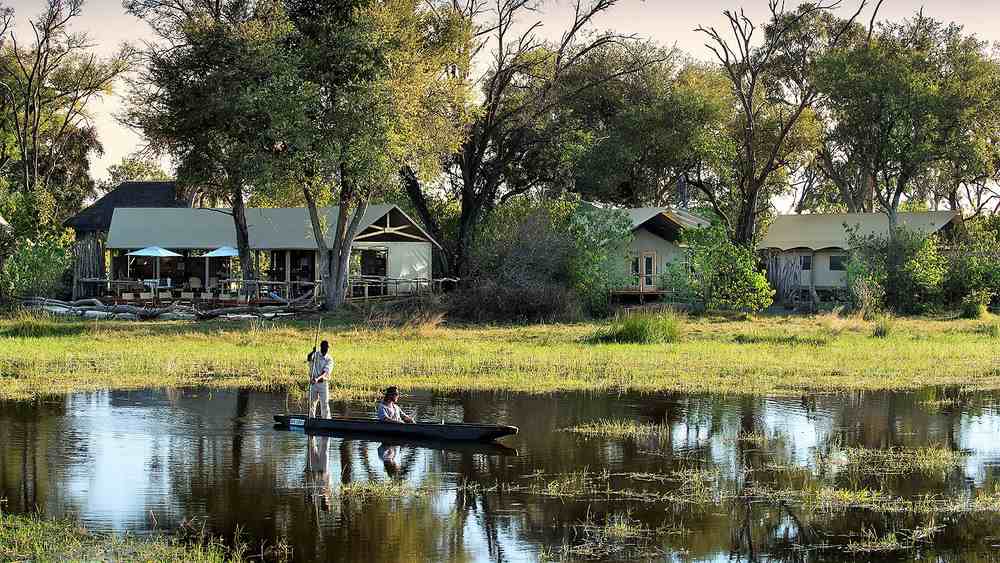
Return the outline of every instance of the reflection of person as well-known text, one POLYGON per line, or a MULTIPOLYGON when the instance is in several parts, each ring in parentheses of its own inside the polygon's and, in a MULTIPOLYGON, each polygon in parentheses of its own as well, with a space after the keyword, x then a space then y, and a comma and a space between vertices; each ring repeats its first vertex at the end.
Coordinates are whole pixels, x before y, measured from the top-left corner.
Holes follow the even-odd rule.
POLYGON ((376 414, 379 421, 397 423, 414 423, 413 418, 403 413, 397 403, 400 394, 396 386, 390 386, 385 390, 383 399, 376 405, 376 414))
POLYGON ((376 451, 383 462, 386 473, 394 479, 398 476, 400 469, 400 464, 399 460, 401 448, 399 445, 389 445, 383 442, 376 451))
POLYGON ((330 510, 330 499, 331 495, 330 478, 328 467, 328 452, 329 438, 324 436, 309 436, 308 440, 305 479, 306 483, 306 499, 317 504, 318 508, 326 512, 330 510))
POLYGON ((311 417, 315 416, 316 403, 319 402, 321 417, 326 419, 330 418, 330 412, 327 381, 334 366, 334 361, 329 355, 329 343, 325 340, 321 342, 319 354, 314 347, 307 357, 307 361, 310 365, 310 382, 307 415, 311 417))

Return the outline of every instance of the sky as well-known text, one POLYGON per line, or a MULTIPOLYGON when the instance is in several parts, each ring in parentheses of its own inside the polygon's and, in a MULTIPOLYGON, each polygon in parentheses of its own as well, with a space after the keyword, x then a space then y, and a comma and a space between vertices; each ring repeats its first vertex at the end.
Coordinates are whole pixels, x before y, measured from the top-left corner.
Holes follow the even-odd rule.
MULTIPOLYGON (((698 58, 707 59, 711 53, 704 47, 705 35, 694 30, 700 25, 723 28, 727 25, 721 11, 729 9, 742 9, 755 21, 763 22, 767 15, 767 0, 619 0, 618 4, 596 21, 597 28, 633 34, 681 49, 698 58)), ((920 3, 909 0, 885 0, 879 14, 879 20, 907 18, 923 7, 926 15, 945 21, 954 21, 964 26, 967 33, 972 33, 991 43, 1000 42, 1000 0, 926 0, 920 3)), ((88 33, 98 53, 111 53, 122 42, 140 43, 153 38, 147 25, 124 11, 119 0, 87 0, 82 14, 76 21, 74 30, 88 33)), ((118 123, 113 116, 122 109, 119 97, 111 96, 94 104, 91 110, 105 153, 91 164, 96 178, 105 177, 107 167, 144 146, 141 134, 118 123)), ((543 24, 542 33, 556 38, 571 18, 572 0, 549 0, 537 17, 543 24)), ((16 25, 15 30, 20 40, 27 41, 30 30, 25 22, 40 10, 43 0, 6 0, 5 4, 15 9, 16 25)), ((857 9, 858 0, 843 0, 840 12, 845 15, 857 9)), ((864 11, 863 20, 868 21, 871 17, 871 8, 864 11)), ((794 5, 798 0, 788 0, 788 5, 794 5)))

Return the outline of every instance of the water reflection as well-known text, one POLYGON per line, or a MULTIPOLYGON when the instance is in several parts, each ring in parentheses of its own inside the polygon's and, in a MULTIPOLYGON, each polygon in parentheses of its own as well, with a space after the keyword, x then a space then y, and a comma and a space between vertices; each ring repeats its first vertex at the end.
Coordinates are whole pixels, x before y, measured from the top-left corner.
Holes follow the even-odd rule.
MULTIPOLYGON (((522 560, 577 547, 576 557, 635 558, 654 557, 690 561, 815 561, 884 558, 939 560, 990 560, 999 518, 994 510, 929 516, 858 509, 822 511, 788 498, 754 496, 754 491, 869 490, 897 499, 969 499, 994 491, 1000 481, 1000 415, 995 394, 968 395, 946 388, 915 393, 872 393, 784 398, 726 397, 674 394, 651 396, 564 395, 557 397, 418 393, 408 399, 422 419, 513 424, 523 432, 504 441, 518 452, 492 447, 389 441, 375 437, 274 431, 270 416, 285 409, 284 395, 200 390, 85 393, 36 403, 0 403, 0 496, 7 498, 6 510, 77 516, 91 529, 146 531, 172 528, 188 517, 204 518, 212 532, 230 536, 238 526, 258 542, 287 538, 298 559, 335 561, 458 560, 522 560), (931 446, 969 453, 961 462, 941 470, 893 474, 849 471, 838 460, 845 448, 913 448, 931 446), (603 418, 663 422, 668 433, 635 440, 583 439, 559 429, 603 418), (538 493, 541 486, 584 469, 600 488, 641 492, 656 500, 626 500, 596 493, 576 498, 538 493), (933 539, 904 552, 859 555, 842 549, 870 538, 903 537, 922 526, 934 526, 933 539), (421 493, 359 502, 339 493, 344 484, 393 480, 421 493), (601 554, 601 524, 622 521, 638 524, 647 535, 610 545, 617 552, 601 554), (709 496, 698 502, 676 501, 691 492, 692 479, 705 479, 709 496), (694 474, 689 480, 651 478, 694 474)), ((335 414, 367 415, 368 405, 339 405, 335 414)))

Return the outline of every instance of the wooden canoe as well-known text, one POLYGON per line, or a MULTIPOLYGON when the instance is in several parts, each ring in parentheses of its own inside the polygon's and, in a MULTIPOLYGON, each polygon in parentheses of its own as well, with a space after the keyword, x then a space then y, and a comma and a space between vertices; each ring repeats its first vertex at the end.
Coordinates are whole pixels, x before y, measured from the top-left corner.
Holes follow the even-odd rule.
POLYGON ((307 430, 302 427, 295 426, 291 427, 275 423, 275 430, 302 433, 309 436, 319 436, 350 440, 377 442, 381 445, 458 452, 503 457, 515 457, 519 455, 516 449, 495 441, 483 442, 444 440, 413 437, 398 437, 366 432, 321 430, 311 429, 307 430))
POLYGON ((336 417, 328 419, 316 418, 308 418, 304 415, 294 414, 274 415, 275 422, 282 427, 299 427, 308 431, 313 430, 340 432, 353 432, 387 436, 418 438, 433 440, 454 441, 489 442, 505 436, 517 434, 518 428, 513 426, 460 423, 448 423, 444 424, 424 423, 403 424, 382 422, 370 418, 336 417))

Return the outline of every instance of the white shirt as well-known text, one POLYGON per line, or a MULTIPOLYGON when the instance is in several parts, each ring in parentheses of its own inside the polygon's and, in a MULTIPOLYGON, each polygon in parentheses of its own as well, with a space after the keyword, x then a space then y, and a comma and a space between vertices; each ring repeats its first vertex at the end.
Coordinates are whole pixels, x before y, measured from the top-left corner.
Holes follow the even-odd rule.
POLYGON ((402 423, 402 412, 398 405, 394 403, 388 405, 381 401, 377 403, 376 412, 378 420, 390 420, 402 423))
MULTIPOLYGON (((312 354, 310 361, 310 377, 314 380, 324 374, 328 379, 335 364, 333 359, 327 354, 324 355, 317 352, 312 354)), ((326 381, 320 383, 326 383, 326 381)))

